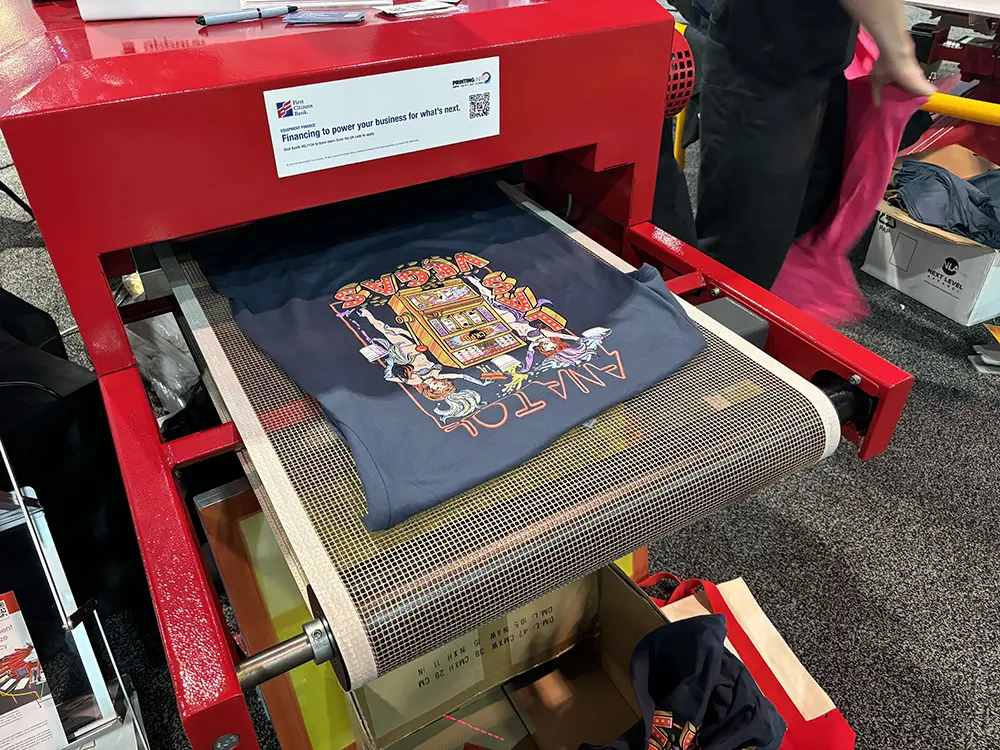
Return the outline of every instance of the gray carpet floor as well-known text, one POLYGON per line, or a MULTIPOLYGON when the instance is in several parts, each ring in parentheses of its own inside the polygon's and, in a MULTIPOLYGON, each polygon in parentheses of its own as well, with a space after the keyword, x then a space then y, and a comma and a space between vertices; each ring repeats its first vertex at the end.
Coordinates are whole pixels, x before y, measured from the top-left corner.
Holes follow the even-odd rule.
MULTIPOLYGON (((965 329, 859 273, 873 316, 845 333, 916 376, 916 386, 890 451, 871 462, 860 462, 848 444, 827 462, 790 478, 656 545, 651 551, 652 567, 720 581, 743 576, 779 630, 857 730, 859 750, 944 747, 984 750, 1000 747, 1000 636, 997 625, 1000 620, 1000 482, 994 457, 1000 441, 1000 379, 978 375, 965 359, 973 344, 988 340, 982 328, 965 329)), ((9 200, 0 195, 0 285, 52 314, 62 329, 74 324, 35 225, 9 200)), ((148 630, 125 619, 110 636, 137 685, 145 717, 155 716, 154 747, 184 748, 166 671, 153 649, 136 644, 136 633, 149 640, 148 630)), ((0 138, 0 179, 20 190, 16 173, 0 138)), ((71 336, 66 343, 75 362, 88 364, 79 336, 71 336)), ((693 178, 698 160, 692 151, 688 171, 693 178)), ((254 705, 260 727, 266 722, 260 707, 254 705)), ((265 746, 275 747, 273 736, 265 733, 265 746)))

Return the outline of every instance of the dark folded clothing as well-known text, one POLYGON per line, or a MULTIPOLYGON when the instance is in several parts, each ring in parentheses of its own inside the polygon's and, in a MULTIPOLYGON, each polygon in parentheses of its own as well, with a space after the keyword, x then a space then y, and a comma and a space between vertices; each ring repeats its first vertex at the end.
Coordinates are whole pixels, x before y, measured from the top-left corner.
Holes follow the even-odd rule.
POLYGON ((697 747, 703 750, 740 750, 747 748, 774 750, 780 746, 786 726, 774 707, 761 692, 743 664, 725 648, 726 627, 724 616, 712 615, 667 624, 644 637, 635 648, 630 667, 632 685, 643 717, 622 736, 606 746, 583 745, 580 750, 644 750, 697 747))
POLYGON ((942 167, 924 162, 906 161, 896 176, 894 183, 898 191, 898 199, 903 208, 917 221, 967 237, 987 246, 1000 249, 1000 220, 990 194, 982 188, 992 188, 993 178, 979 177, 980 186, 958 177, 942 167))
POLYGON ((971 178, 969 182, 983 192, 988 195, 995 208, 1000 205, 1000 169, 994 169, 971 178))

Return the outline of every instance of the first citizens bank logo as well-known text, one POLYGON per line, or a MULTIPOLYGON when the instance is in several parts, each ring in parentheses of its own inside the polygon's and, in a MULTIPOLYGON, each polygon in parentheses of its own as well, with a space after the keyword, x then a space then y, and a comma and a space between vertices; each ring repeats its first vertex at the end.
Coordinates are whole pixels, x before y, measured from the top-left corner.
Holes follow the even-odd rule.
POLYGON ((453 80, 452 85, 453 88, 460 88, 464 87, 489 84, 491 80, 491 74, 488 72, 483 72, 481 75, 467 78, 453 80))
POLYGON ((300 99, 298 100, 291 100, 275 102, 278 118, 285 118, 303 115, 308 113, 313 107, 313 105, 305 102, 305 100, 300 99))

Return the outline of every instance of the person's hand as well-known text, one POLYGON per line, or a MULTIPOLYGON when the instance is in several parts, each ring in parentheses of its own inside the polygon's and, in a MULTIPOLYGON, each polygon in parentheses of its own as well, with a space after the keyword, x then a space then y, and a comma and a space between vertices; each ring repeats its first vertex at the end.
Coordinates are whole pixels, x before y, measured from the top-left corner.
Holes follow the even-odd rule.
POLYGON ((881 90, 887 83, 894 83, 913 95, 930 95, 936 90, 926 79, 915 57, 915 46, 909 31, 902 0, 839 0, 849 14, 869 32, 879 48, 879 58, 874 67, 871 77, 873 89, 873 100, 876 106, 881 106, 881 90))
POLYGON ((871 76, 874 103, 876 107, 881 106, 881 91, 884 86, 891 83, 895 84, 908 93, 919 96, 929 96, 936 91, 935 87, 927 80, 911 48, 896 54, 881 54, 874 66, 871 76))

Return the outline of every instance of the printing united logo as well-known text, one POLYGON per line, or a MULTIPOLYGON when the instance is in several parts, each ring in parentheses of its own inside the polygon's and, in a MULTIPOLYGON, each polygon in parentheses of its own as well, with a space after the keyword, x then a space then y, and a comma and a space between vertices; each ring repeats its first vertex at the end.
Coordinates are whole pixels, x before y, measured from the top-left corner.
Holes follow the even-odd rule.
POLYGON ((471 86, 485 85, 490 83, 491 79, 491 75, 488 71, 476 76, 453 80, 452 84, 453 88, 459 88, 471 86))
POLYGON ((281 102, 277 102, 276 105, 278 118, 294 117, 293 104, 292 100, 281 102))

